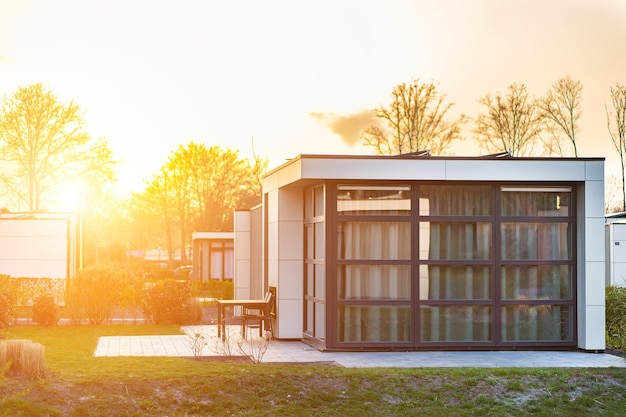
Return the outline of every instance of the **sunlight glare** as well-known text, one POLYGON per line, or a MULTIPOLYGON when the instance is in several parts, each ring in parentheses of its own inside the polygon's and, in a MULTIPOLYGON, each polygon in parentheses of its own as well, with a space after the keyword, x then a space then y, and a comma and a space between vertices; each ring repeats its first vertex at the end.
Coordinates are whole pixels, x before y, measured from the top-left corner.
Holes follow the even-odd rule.
POLYGON ((74 179, 76 180, 69 181, 63 184, 59 187, 59 191, 56 202, 56 210, 60 212, 75 212, 80 210, 83 206, 85 193, 85 183, 80 179, 74 179))

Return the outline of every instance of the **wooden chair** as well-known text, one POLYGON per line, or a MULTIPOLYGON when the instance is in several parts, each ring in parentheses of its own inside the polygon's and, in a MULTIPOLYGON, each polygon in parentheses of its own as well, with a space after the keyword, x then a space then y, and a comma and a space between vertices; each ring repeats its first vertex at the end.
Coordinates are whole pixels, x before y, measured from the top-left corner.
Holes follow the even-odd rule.
MULTIPOLYGON (((242 338, 246 340, 247 334, 246 328, 259 328, 259 336, 263 338, 263 332, 264 328, 271 332, 271 320, 269 314, 269 306, 267 311, 243 308, 240 318, 241 318, 242 338)), ((264 298, 271 306, 272 294, 268 291, 264 298)))

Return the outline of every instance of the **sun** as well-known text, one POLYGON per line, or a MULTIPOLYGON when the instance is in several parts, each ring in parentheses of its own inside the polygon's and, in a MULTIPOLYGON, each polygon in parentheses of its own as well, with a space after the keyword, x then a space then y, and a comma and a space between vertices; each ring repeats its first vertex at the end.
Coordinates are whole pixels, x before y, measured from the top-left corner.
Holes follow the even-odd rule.
POLYGON ((84 180, 77 178, 65 182, 60 185, 57 195, 54 201, 54 210, 58 212, 76 212, 81 210, 83 206, 86 193, 86 186, 84 180))

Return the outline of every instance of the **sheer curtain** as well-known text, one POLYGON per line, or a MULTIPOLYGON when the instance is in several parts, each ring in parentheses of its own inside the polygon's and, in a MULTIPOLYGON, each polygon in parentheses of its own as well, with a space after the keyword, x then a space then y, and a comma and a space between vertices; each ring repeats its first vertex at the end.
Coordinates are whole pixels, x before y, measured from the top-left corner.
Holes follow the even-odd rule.
POLYGON ((409 341, 410 312, 408 307, 399 307, 386 304, 384 300, 410 300, 411 295, 410 272, 410 265, 396 265, 384 264, 384 260, 410 260, 410 222, 356 222, 341 222, 339 228, 341 259, 356 261, 363 260, 381 260, 381 264, 364 265, 359 263, 338 266, 338 298, 345 300, 378 300, 376 304, 362 305, 345 305, 340 308, 340 341, 409 341))
POLYGON ((427 342, 462 341, 491 341, 492 326, 491 309, 492 268, 484 262, 492 259, 492 242, 493 188, 488 186, 425 185, 420 187, 419 209, 422 220, 420 224, 420 339, 427 342), (475 303, 480 299, 483 305, 475 303))
POLYGON ((502 187, 501 199, 502 215, 506 217, 500 227, 503 264, 501 271, 501 298, 506 301, 502 306, 501 319, 501 332, 503 341, 562 341, 571 339, 570 331, 572 312, 570 305, 573 299, 572 277, 573 269, 570 264, 573 257, 573 221, 570 217, 571 187, 502 187), (519 216, 527 218, 518 220, 519 216))

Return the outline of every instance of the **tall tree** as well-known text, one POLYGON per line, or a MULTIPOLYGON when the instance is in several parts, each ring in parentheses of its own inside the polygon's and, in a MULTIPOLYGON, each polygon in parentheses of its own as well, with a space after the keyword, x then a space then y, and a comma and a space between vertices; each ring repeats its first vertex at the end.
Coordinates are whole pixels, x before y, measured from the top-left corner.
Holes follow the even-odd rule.
POLYGON ((508 92, 505 97, 498 93, 493 97, 489 94, 477 101, 485 107, 486 112, 478 114, 474 131, 479 146, 489 152, 508 152, 513 156, 521 156, 531 154, 536 141, 541 130, 541 119, 539 110, 533 98, 529 96, 525 85, 521 83, 514 83, 508 87, 508 92))
POLYGON ((565 135, 572 146, 574 152, 574 156, 578 158, 578 151, 576 139, 576 135, 579 129, 578 122, 582 113, 581 105, 582 99, 582 83, 579 81, 574 81, 569 75, 557 81, 542 99, 538 100, 538 105, 545 123, 547 132, 549 136, 544 142, 549 153, 555 153, 561 156, 565 156, 565 151, 562 141, 562 136, 565 135))
POLYGON ((626 212, 626 174, 625 170, 626 166, 626 86, 622 85, 618 83, 610 89, 610 93, 613 109, 612 113, 605 104, 607 119, 607 126, 615 149, 619 157, 621 166, 622 188, 622 210, 626 212))
POLYGON ((430 83, 420 83, 418 79, 408 83, 402 83, 393 88, 391 102, 387 107, 381 106, 374 110, 379 123, 375 124, 364 130, 361 137, 363 144, 373 147, 379 155, 392 155, 412 153, 421 150, 430 150, 432 154, 439 155, 446 151, 450 147, 452 140, 461 139, 460 130, 462 124, 466 121, 466 117, 462 115, 458 120, 451 122, 445 120, 446 115, 454 103, 445 103, 446 95, 438 92, 437 85, 430 83))
POLYGON ((186 146, 180 146, 171 155, 160 171, 149 183, 144 193, 135 196, 134 218, 144 223, 151 218, 166 239, 144 240, 148 246, 164 241, 173 262, 174 251, 181 251, 181 260, 186 262, 186 251, 193 231, 232 231, 234 210, 241 207, 249 208, 261 202, 261 186, 260 179, 267 166, 267 161, 255 156, 252 165, 248 160, 240 158, 237 152, 216 147, 207 148, 203 145, 192 142, 186 146))
POLYGON ((66 104, 60 102, 56 96, 40 84, 34 84, 18 88, 12 97, 4 97, 0 111, 0 159, 6 160, 11 171, 0 176, 4 186, 17 196, 30 211, 41 209, 46 196, 52 196, 65 181, 88 173, 93 176, 98 173, 105 177, 113 178, 112 167, 114 163, 106 140, 93 141, 85 131, 85 125, 80 108, 72 101, 66 104))

